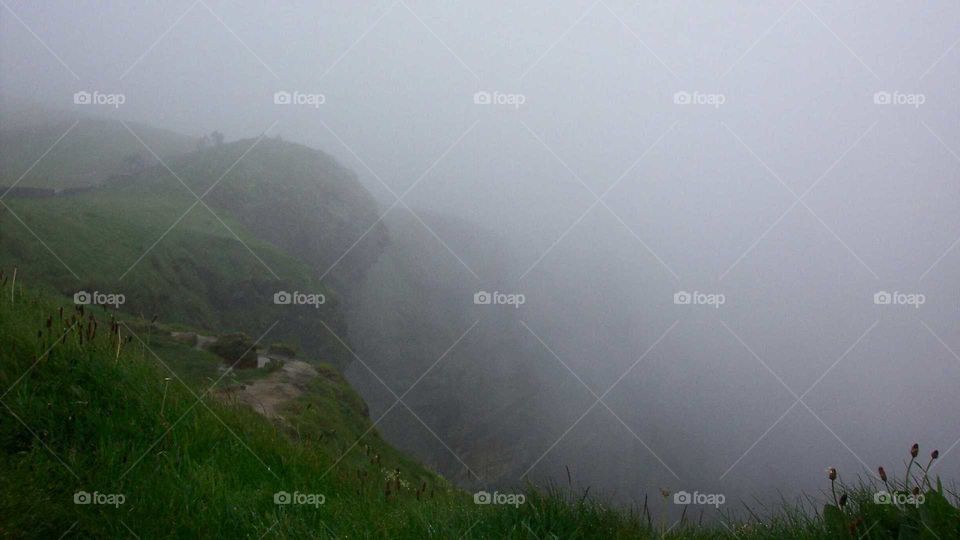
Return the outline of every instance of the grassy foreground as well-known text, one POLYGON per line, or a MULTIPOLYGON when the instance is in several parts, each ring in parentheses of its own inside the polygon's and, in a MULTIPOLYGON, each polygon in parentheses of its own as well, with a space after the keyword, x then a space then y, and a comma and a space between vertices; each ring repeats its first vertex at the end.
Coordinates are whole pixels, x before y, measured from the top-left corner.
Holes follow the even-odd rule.
POLYGON ((909 484, 889 479, 886 486, 834 484, 837 499, 815 513, 788 508, 769 521, 698 525, 686 522, 669 525, 641 510, 616 509, 557 490, 526 492, 526 502, 518 506, 474 505, 473 498, 405 457, 382 441, 363 412, 363 403, 336 371, 323 366, 311 392, 289 406, 286 425, 275 425, 245 407, 223 402, 210 389, 212 357, 161 338, 150 324, 114 317, 100 308, 82 310, 57 298, 12 286, 8 272, 0 281, 0 538, 117 537, 162 538, 910 538, 959 538, 960 521, 954 496, 945 492, 936 479, 926 477, 926 459, 913 464, 909 484), (873 493, 884 487, 905 504, 876 504, 873 493), (915 483, 925 500, 919 506, 906 502, 915 483))

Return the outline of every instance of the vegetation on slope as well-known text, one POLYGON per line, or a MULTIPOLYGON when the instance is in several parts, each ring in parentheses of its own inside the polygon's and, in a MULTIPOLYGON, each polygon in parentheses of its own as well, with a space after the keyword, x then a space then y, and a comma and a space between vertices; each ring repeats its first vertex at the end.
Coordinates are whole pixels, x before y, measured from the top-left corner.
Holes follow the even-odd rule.
MULTIPOLYGON (((344 202, 351 187, 335 188, 316 178, 321 171, 304 147, 265 139, 244 156, 255 141, 244 141, 189 154, 169 163, 173 174, 160 164, 132 175, 118 176, 101 188, 74 195, 49 198, 6 197, 0 211, 0 258, 6 266, 18 266, 40 284, 68 296, 78 291, 101 291, 126 295, 122 311, 181 323, 220 333, 236 329, 258 338, 271 328, 266 343, 277 340, 291 342, 312 357, 321 357, 342 367, 350 355, 338 338, 347 334, 338 305, 340 294, 320 281, 320 272, 309 254, 314 250, 342 253, 361 234, 342 224, 372 211, 358 194, 352 206, 344 202), (323 303, 276 305, 274 294, 300 292, 317 296, 323 303), (270 232, 284 230, 285 220, 310 215, 288 240, 270 232), (338 215, 320 208, 340 207, 350 215, 338 215), (193 194, 201 195, 217 182, 202 204, 193 194), (266 201, 263 208, 251 208, 252 200, 266 201), (293 247, 302 239, 304 249, 293 247)), ((356 261, 344 261, 340 266, 351 279, 359 280, 356 261)))
MULTIPOLYGON (((359 182, 354 173, 338 164, 333 158, 315 149, 273 138, 242 140, 183 156, 171 162, 170 167, 198 194, 209 193, 205 199, 211 206, 228 211, 263 240, 269 242, 307 264, 342 296, 349 296, 362 280, 366 269, 377 259, 388 242, 385 227, 378 222, 379 211, 372 197, 359 182)), ((171 181, 165 170, 154 169, 145 181, 171 181)))
POLYGON ((113 537, 133 531, 142 538, 189 536, 245 538, 258 537, 270 530, 282 537, 309 537, 347 534, 349 530, 397 530, 419 513, 428 517, 442 497, 444 507, 459 499, 443 480, 397 454, 372 431, 341 462, 340 458, 371 426, 362 413, 362 402, 330 367, 306 399, 298 442, 245 407, 221 403, 211 398, 210 382, 180 377, 177 356, 219 364, 209 355, 169 342, 162 348, 147 345, 148 327, 121 318, 116 327, 107 314, 56 303, 29 292, 19 293, 14 303, 7 294, 0 308, 0 383, 4 390, 0 430, 3 473, 0 478, 0 537, 57 537, 69 530, 86 537, 113 537), (273 504, 275 492, 322 494, 327 498, 321 507, 273 504), (120 505, 74 504, 76 492, 124 495, 120 505), (401 479, 400 489, 384 491, 387 477, 401 479))
POLYGON ((132 172, 141 167, 155 162, 155 158, 135 137, 140 137, 151 149, 164 159, 196 149, 197 139, 168 131, 136 123, 128 123, 135 136, 119 122, 62 111, 32 111, 24 118, 11 117, 11 112, 4 113, 0 135, 0 186, 11 186, 41 188, 74 188, 95 185, 114 175, 132 172), (39 159, 48 149, 50 153, 39 159))

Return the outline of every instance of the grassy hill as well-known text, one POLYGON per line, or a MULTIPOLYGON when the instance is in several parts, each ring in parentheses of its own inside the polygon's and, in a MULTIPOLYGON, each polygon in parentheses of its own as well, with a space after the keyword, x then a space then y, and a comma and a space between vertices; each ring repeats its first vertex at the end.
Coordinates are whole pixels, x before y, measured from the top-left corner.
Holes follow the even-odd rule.
POLYGON ((290 414, 301 427, 298 442, 245 407, 225 404, 211 397, 209 381, 191 376, 186 363, 216 364, 219 360, 171 342, 146 346, 150 329, 129 319, 119 322, 120 354, 109 318, 98 310, 82 311, 28 291, 11 303, 7 293, 0 311, 0 385, 4 390, 0 430, 0 447, 4 453, 0 485, 0 537, 58 537, 70 529, 81 537, 127 536, 129 528, 142 538, 197 536, 238 538, 257 537, 272 529, 277 536, 308 537, 334 530, 342 536, 352 528, 398 530, 412 523, 411 506, 429 516, 431 497, 446 506, 459 499, 443 480, 399 455, 372 432, 334 469, 330 468, 370 426, 362 414, 362 401, 330 367, 290 414), (325 494, 323 508, 274 505, 275 491, 325 494), (126 500, 119 506, 74 504, 74 492, 122 493, 126 500), (399 470, 401 488, 385 496, 386 477, 396 477, 399 470), (95 335, 90 329, 93 316, 98 323, 95 335))
POLYGON ((4 200, 9 209, 0 207, 0 249, 4 262, 33 276, 34 281, 69 296, 79 291, 121 293, 127 298, 120 310, 150 319, 155 316, 212 331, 241 330, 258 337, 274 323, 281 321, 267 338, 291 341, 318 353, 343 354, 335 349, 328 351, 323 347, 333 340, 319 322, 324 317, 332 327, 341 327, 336 312, 336 297, 319 284, 308 267, 271 245, 255 238, 227 214, 221 217, 227 223, 226 227, 199 204, 157 243, 159 239, 195 200, 181 188, 181 192, 171 191, 171 186, 156 185, 129 191, 104 189, 65 198, 4 200), (316 309, 306 306, 274 305, 273 293, 293 290, 326 292, 328 302, 316 309), (277 280, 256 258, 260 257, 283 280, 277 280), (244 241, 236 240, 227 226, 244 241), (38 242, 35 233, 49 248, 38 242))
MULTIPOLYGON (((209 192, 205 200, 213 207, 226 210, 261 239, 274 245, 308 265, 342 296, 350 296, 364 276, 364 272, 380 255, 388 240, 385 227, 378 223, 379 211, 373 198, 357 179, 355 174, 321 151, 275 138, 242 140, 182 156, 169 162, 170 167, 198 194, 209 192)), ((154 168, 145 175, 148 183, 174 183, 166 170, 154 168)))
MULTIPOLYGON (((6 111, 0 121, 0 186, 12 186, 29 169, 28 174, 19 181, 17 187, 70 188, 94 185, 114 175, 129 172, 131 167, 128 161, 132 156, 138 156, 146 163, 155 162, 154 157, 120 122, 84 115, 74 111, 56 111, 31 109, 17 114, 6 111), (49 149, 49 153, 41 161, 36 161, 49 149)), ((137 123, 127 124, 161 159, 193 151, 198 143, 195 138, 137 123)))
POLYGON ((178 322, 214 332, 240 330, 257 337, 277 323, 267 338, 292 342, 315 356, 343 367, 350 355, 337 338, 346 334, 338 304, 349 283, 358 281, 367 259, 375 256, 385 237, 376 231, 368 235, 375 244, 356 248, 322 284, 319 275, 376 220, 374 204, 325 156, 302 146, 271 140, 246 140, 181 156, 168 162, 176 177, 160 164, 131 175, 116 176, 100 188, 73 195, 48 198, 6 197, 0 211, 0 261, 29 273, 38 284, 68 296, 82 290, 125 294, 124 312, 178 322), (320 305, 274 305, 274 294, 281 291, 322 294, 326 302, 320 305), (191 192, 199 196, 216 184, 201 204, 191 192))

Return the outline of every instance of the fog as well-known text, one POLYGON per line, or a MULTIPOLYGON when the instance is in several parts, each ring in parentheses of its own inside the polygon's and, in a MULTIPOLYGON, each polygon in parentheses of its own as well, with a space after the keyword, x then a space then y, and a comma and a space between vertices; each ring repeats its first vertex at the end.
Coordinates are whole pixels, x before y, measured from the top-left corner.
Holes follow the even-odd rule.
MULTIPOLYGON (((914 441, 942 452, 935 471, 949 481, 959 477, 960 293, 955 278, 960 270, 960 95, 960 7, 950 2, 592 2, 219 2, 5 2, 0 9, 0 113, 8 117, 27 104, 74 111, 74 92, 122 93, 125 103, 84 111, 195 135, 221 130, 231 140, 268 134, 323 150, 351 169, 377 200, 397 259, 422 265, 415 299, 372 288, 349 299, 350 341, 359 359, 348 371, 387 438, 465 486, 567 482, 628 504, 667 490, 725 494, 728 501, 817 492, 827 487, 824 470, 833 465, 850 477, 900 465, 914 441), (392 312, 401 301, 421 311, 408 329, 372 314, 392 312), (479 290, 524 296, 522 306, 474 304, 479 290), (322 94, 321 104, 276 105, 274 93, 322 94), (429 336, 429 347, 403 338, 414 332, 429 336)), ((394 275, 382 259, 373 275, 394 275)))

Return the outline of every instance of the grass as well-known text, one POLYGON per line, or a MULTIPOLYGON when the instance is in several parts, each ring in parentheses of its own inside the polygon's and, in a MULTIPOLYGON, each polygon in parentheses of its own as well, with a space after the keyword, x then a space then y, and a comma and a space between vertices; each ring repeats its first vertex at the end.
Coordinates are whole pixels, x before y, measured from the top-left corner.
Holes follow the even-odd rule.
POLYGON ((127 313, 190 325, 208 333, 243 331, 257 338, 278 321, 268 340, 284 340, 341 366, 349 354, 318 320, 322 320, 339 334, 345 333, 336 294, 318 281, 313 270, 279 248, 250 234, 228 211, 216 210, 223 224, 199 203, 185 214, 196 200, 179 182, 169 176, 161 180, 123 187, 106 188, 74 196, 49 199, 8 198, 3 201, 9 208, 0 207, 0 258, 11 267, 15 266, 47 290, 70 296, 79 290, 123 293, 127 302, 120 308, 127 313), (328 301, 320 307, 274 305, 273 294, 279 290, 322 292, 328 301))
MULTIPOLYGON (((147 162, 155 161, 153 156, 120 122, 81 115, 74 111, 49 111, 45 120, 35 117, 23 125, 17 126, 16 120, 0 129, 0 186, 11 186, 19 180, 17 187, 55 188, 71 188, 92 185, 107 179, 112 175, 128 172, 131 166, 123 161, 130 156, 139 155, 147 162), (75 121, 79 123, 56 144, 45 158, 37 162, 38 158, 62 136, 75 121)), ((162 158, 193 151, 197 142, 193 138, 136 123, 129 123, 130 128, 162 158)))
POLYGON ((325 414, 323 436, 306 436, 298 441, 247 408, 224 403, 208 395, 197 401, 208 384, 178 379, 191 376, 188 371, 176 374, 173 358, 181 354, 180 367, 198 353, 172 342, 146 349, 146 336, 131 334, 132 326, 120 323, 121 353, 116 355, 117 336, 108 320, 98 317, 96 336, 90 340, 90 311, 80 313, 68 305, 60 322, 60 304, 27 292, 11 305, 7 297, 0 308, 0 386, 13 389, 2 398, 4 412, 0 424, 0 447, 4 452, 0 489, 0 537, 58 537, 68 530, 90 537, 129 536, 128 527, 141 537, 258 537, 269 530, 281 536, 314 536, 328 529, 341 536, 351 527, 388 530, 413 512, 410 507, 429 513, 427 498, 448 504, 459 495, 442 479, 402 457, 372 433, 332 470, 340 455, 369 428, 369 421, 356 410, 362 403, 338 373, 332 371, 318 381, 317 396, 326 393, 351 406, 331 407, 321 399, 325 414), (326 494, 322 509, 276 506, 272 496, 280 491, 326 494), (125 502, 121 506, 74 505, 74 493, 124 494, 125 502), (414 487, 405 487, 380 500, 386 471, 397 471, 409 486, 429 486, 419 502, 414 487))
MULTIPOLYGON (((18 267, 32 277, 34 284, 67 296, 81 290, 125 294, 124 311, 198 328, 212 334, 241 331, 257 338, 276 323, 264 342, 285 341, 312 358, 322 358, 343 368, 352 358, 339 338, 347 335, 341 303, 363 279, 363 274, 387 241, 382 227, 367 229, 377 221, 377 206, 351 173, 324 154, 305 147, 270 138, 245 140, 186 153, 165 131, 143 129, 144 136, 175 155, 151 166, 133 174, 114 177, 96 189, 66 196, 38 199, 8 195, 0 208, 0 260, 8 267, 18 267), (323 295, 325 302, 319 305, 274 305, 274 294, 281 291, 323 295), (193 194, 205 196, 202 205, 193 194)), ((55 168, 47 173, 38 165, 19 186, 33 185, 34 176, 51 176, 53 185, 77 171, 90 169, 80 156, 105 166, 130 150, 115 139, 140 145, 118 122, 85 119, 41 162, 55 168)), ((30 154, 26 150, 0 153, 0 169, 7 175, 22 168, 7 162, 30 154)), ((4 129, 0 135, 40 149, 35 139, 4 129)))
POLYGON ((309 392, 284 407, 286 422, 273 424, 249 409, 214 397, 208 369, 216 359, 163 336, 162 327, 127 317, 114 324, 109 315, 75 307, 45 293, 20 288, 11 302, 9 273, 0 283, 0 446, 0 538, 57 538, 66 532, 79 537, 202 538, 704 538, 960 538, 957 498, 927 474, 927 462, 916 461, 901 479, 844 485, 837 474, 829 481, 836 498, 814 513, 788 504, 769 518, 698 525, 689 520, 671 526, 648 509, 612 508, 598 499, 555 488, 525 491, 526 501, 520 506, 475 506, 472 498, 384 443, 364 413, 364 403, 334 368, 323 365, 309 392), (876 504, 873 494, 882 487, 902 499, 919 485, 924 504, 876 504), (276 505, 273 499, 277 492, 324 495, 323 505, 276 505), (74 504, 79 491, 98 494, 103 502, 120 493, 123 504, 74 504))

